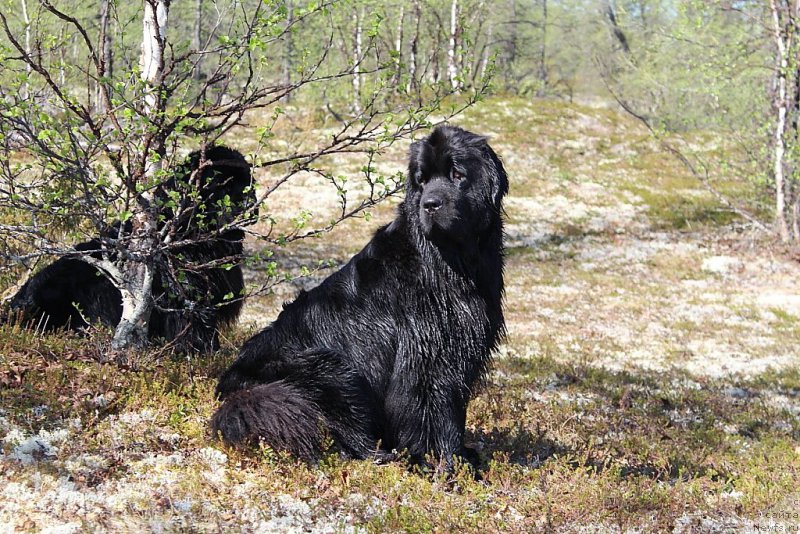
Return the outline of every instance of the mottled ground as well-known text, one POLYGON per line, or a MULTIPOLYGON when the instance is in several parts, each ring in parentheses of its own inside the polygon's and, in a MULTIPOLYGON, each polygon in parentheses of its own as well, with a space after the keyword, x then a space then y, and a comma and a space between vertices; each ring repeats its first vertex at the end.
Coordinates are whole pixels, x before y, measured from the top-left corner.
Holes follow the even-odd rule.
MULTIPOLYGON (((633 121, 610 109, 558 102, 491 99, 456 122, 488 135, 509 171, 512 187, 507 203, 507 337, 487 384, 470 407, 468 440, 482 455, 482 481, 465 472, 448 481, 445 476, 410 474, 402 464, 382 466, 344 460, 332 453, 318 466, 304 466, 266 449, 245 453, 227 450, 207 435, 206 423, 214 408, 213 381, 249 334, 273 320, 282 302, 331 272, 324 269, 247 301, 242 328, 230 333, 220 354, 203 359, 153 358, 135 369, 104 362, 107 338, 40 337, 10 329, 0 330, 0 440, 0 531, 183 531, 312 532, 390 531, 545 532, 719 532, 800 527, 800 262, 727 211, 633 121)), ((392 219, 392 202, 371 211, 371 220, 351 220, 324 237, 273 250, 279 269, 295 276, 325 260, 344 261, 365 244, 374 228, 392 219)), ((337 211, 336 193, 321 180, 308 175, 269 199, 269 211, 284 228, 305 207, 309 225, 324 223, 337 211)), ((406 146, 396 146, 376 162, 384 174, 403 170, 406 146)), ((354 194, 361 163, 351 157, 331 161, 339 173, 352 176, 354 194)), ((753 191, 747 183, 727 177, 718 183, 727 192, 753 191)), ((263 262, 246 270, 252 287, 265 282, 263 262)), ((719 146, 694 139, 695 147, 719 154, 719 146)), ((265 187, 276 177, 265 173, 258 177, 265 187)), ((250 240, 250 251, 263 250, 263 242, 250 240)))

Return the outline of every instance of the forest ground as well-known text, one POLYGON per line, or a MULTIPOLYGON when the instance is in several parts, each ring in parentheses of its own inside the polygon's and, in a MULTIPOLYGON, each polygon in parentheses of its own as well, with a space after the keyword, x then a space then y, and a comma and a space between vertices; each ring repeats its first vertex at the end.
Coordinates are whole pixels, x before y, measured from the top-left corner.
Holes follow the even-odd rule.
MULTIPOLYGON (((309 467, 266 449, 244 452, 230 450, 210 438, 207 423, 215 407, 214 381, 246 338, 276 317, 281 303, 330 272, 323 269, 247 302, 240 327, 227 334, 217 355, 188 358, 151 354, 135 366, 107 361, 108 333, 82 338, 64 334, 42 336, 4 325, 0 334, 0 531, 217 531, 340 532, 359 531, 574 532, 665 531, 690 532, 800 528, 800 262, 727 211, 672 156, 662 153, 643 127, 607 107, 554 101, 492 98, 453 122, 489 136, 510 175, 511 193, 507 200, 506 340, 496 356, 488 382, 469 407, 467 443, 479 450, 482 462, 481 481, 462 471, 453 479, 412 473, 402 464, 379 465, 327 455, 319 465, 309 467)), ((319 239, 301 241, 274 253, 280 266, 295 274, 322 259, 343 263, 367 241, 374 228, 391 220, 394 200, 372 211, 370 221, 352 220, 319 239)), ((309 177, 273 196, 269 208, 276 217, 295 215, 299 198, 315 219, 325 221, 335 210, 335 195, 309 177)), ((404 170, 406 145, 384 153, 377 165, 389 173, 404 170)), ((688 135, 684 142, 715 154, 721 141, 688 135)), ((748 194, 750 185, 729 180, 719 185, 728 191, 748 194)), ((358 174, 359 163, 342 157, 339 172, 358 174)), ((262 283, 262 270, 255 266, 245 270, 250 285, 262 283)), ((297 135, 308 135, 305 125, 296 125, 297 135)))

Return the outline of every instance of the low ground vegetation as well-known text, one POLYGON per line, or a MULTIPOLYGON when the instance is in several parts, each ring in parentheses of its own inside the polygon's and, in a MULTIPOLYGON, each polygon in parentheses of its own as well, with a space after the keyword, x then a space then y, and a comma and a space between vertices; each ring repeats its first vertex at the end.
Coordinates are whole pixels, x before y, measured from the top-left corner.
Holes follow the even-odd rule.
MULTIPOLYGON (((332 454, 311 467, 264 449, 246 454, 224 448, 208 434, 216 378, 234 356, 242 342, 276 316, 282 302, 326 275, 319 260, 345 261, 364 244, 373 228, 391 219, 391 202, 372 211, 370 221, 352 220, 324 236, 275 250, 271 258, 294 280, 246 303, 241 325, 223 337, 221 350, 211 356, 186 358, 154 351, 135 365, 109 360, 110 333, 99 332, 87 339, 68 334, 42 335, 10 326, 0 328, 0 522, 11 530, 75 532, 86 530, 309 531, 581 531, 641 531, 716 532, 800 523, 800 341, 800 263, 752 231, 708 193, 635 122, 605 107, 550 101, 494 98, 469 111, 458 124, 491 136, 493 147, 502 155, 512 183, 507 207, 507 340, 497 356, 490 378, 469 409, 467 440, 482 456, 482 481, 460 471, 453 479, 410 474, 404 465, 344 460, 332 454)), ((277 215, 293 213, 300 199, 311 217, 326 219, 337 207, 335 195, 309 177, 269 207, 277 215)), ((405 154, 396 146, 377 163, 389 173, 403 170, 405 154)), ((259 285, 265 265, 255 262, 245 270, 249 285, 259 285)), ((750 183, 729 179, 720 182, 728 191, 751 192, 750 183)), ((341 173, 359 173, 359 162, 342 158, 341 173)), ((260 252, 261 242, 250 242, 250 251, 260 252)))

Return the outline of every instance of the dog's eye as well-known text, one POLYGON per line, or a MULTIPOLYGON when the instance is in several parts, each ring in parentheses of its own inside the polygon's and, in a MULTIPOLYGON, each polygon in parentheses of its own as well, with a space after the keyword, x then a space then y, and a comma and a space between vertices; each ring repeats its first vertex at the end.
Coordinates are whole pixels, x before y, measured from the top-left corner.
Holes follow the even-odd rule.
POLYGON ((466 175, 458 170, 452 169, 451 172, 451 176, 453 180, 457 181, 461 181, 465 179, 466 175))

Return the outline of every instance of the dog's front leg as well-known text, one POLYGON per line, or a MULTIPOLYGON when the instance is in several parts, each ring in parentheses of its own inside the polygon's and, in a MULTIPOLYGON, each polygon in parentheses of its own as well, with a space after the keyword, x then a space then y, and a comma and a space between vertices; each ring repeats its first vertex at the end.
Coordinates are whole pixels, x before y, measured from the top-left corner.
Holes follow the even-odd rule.
POLYGON ((433 384, 429 387, 422 389, 418 383, 413 383, 403 377, 394 381, 388 390, 385 405, 388 421, 388 436, 392 448, 408 454, 412 462, 419 464, 427 463, 431 455, 435 461, 444 463, 448 469, 452 467, 455 457, 462 457, 466 411, 466 397, 455 387, 449 387, 445 384, 433 384))

